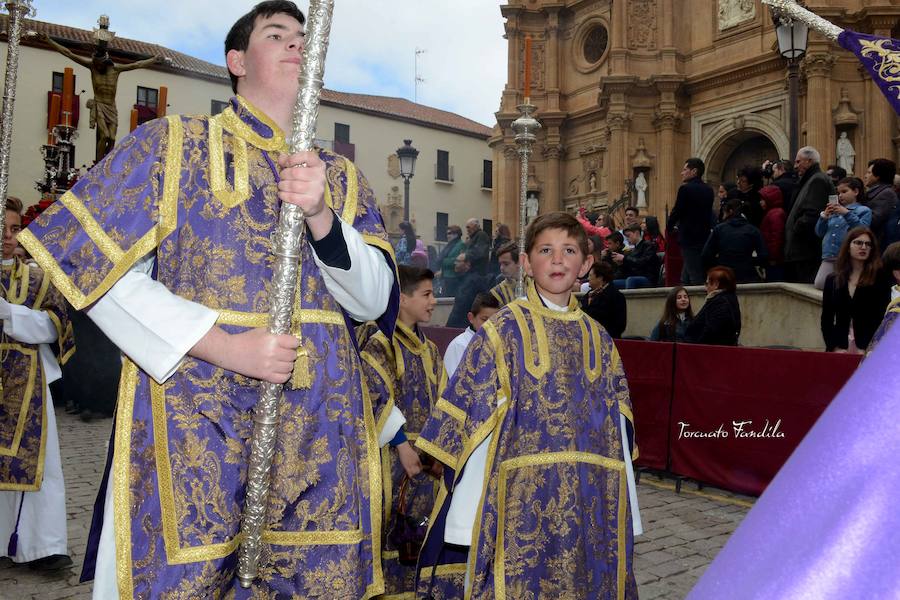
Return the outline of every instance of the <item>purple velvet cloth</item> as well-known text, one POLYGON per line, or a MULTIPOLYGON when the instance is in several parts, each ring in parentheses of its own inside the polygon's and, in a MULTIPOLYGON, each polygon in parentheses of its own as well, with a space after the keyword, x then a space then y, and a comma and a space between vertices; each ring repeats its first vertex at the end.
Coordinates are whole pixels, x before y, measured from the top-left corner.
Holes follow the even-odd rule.
POLYGON ((890 103, 896 113, 900 115, 900 40, 864 34, 849 30, 844 30, 839 37, 838 41, 841 46, 855 55, 864 66, 890 103))
POLYGON ((822 600, 856 598, 895 598, 900 588, 900 542, 897 535, 900 525, 897 500, 900 489, 900 469, 894 464, 900 454, 900 430, 896 424, 900 410, 900 369, 896 366, 900 348, 900 328, 892 328, 848 382, 777 475, 690 594, 690 600, 800 598, 822 600))

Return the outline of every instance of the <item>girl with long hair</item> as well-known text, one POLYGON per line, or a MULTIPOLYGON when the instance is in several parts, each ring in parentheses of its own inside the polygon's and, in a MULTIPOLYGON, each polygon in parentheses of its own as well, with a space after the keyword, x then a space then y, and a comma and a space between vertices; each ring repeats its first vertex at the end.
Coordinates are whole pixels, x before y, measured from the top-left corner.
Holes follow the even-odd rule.
POLYGON ((401 236, 395 248, 395 255, 398 265, 409 265, 411 260, 411 254, 416 248, 416 236, 415 231, 411 223, 404 221, 399 224, 399 228, 401 232, 401 236))
POLYGON ((882 263, 877 241, 873 231, 867 227, 856 227, 846 235, 836 259, 834 272, 827 276, 823 292, 821 327, 827 351, 857 354, 862 354, 870 342, 881 321, 890 298, 890 282, 882 271, 882 263))
POLYGON ((680 342, 685 341, 685 333, 688 327, 694 319, 690 298, 685 287, 676 287, 671 290, 666 298, 663 314, 651 332, 650 341, 661 341, 680 342))

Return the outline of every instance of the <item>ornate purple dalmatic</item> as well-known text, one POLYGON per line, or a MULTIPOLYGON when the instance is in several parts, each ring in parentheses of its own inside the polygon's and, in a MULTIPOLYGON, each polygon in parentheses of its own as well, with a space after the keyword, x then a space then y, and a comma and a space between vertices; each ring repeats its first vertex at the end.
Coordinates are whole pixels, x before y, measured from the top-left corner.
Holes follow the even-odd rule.
MULTIPOLYGON (((882 323, 876 331, 871 340, 867 352, 867 356, 870 355, 881 341, 900 318, 900 297, 896 297, 887 307, 882 323)), ((900 286, 895 286, 894 289, 900 288, 900 286)))
MULTIPOLYGON (((0 398, 0 491, 36 491, 41 488, 44 466, 46 435, 46 405, 44 397, 46 383, 39 353, 39 345, 20 342, 3 333, 0 339, 0 354, 2 358, 2 390, 0 398)), ((65 363, 75 350, 63 298, 39 268, 27 264, 16 259, 13 264, 1 267, 0 281, 5 299, 10 303, 46 312, 57 329, 60 362, 65 363)))
POLYGON ((851 30, 844 30, 838 38, 838 42, 842 47, 856 55, 877 84, 894 109, 896 113, 900 115, 900 40, 859 33, 851 30))
POLYGON ((416 444, 456 472, 446 477, 425 549, 420 557, 418 591, 425 598, 430 587, 435 598, 459 598, 464 572, 459 563, 459 547, 443 546, 443 523, 456 486, 476 448, 491 435, 487 453, 485 483, 474 528, 467 566, 472 600, 560 598, 596 599, 637 598, 637 590, 632 568, 633 538, 625 465, 619 414, 634 423, 623 367, 611 338, 573 302, 566 313, 545 308, 532 283, 528 287, 528 298, 513 301, 493 317, 473 338, 416 444))
POLYGON ((499 302, 501 308, 505 306, 510 302, 515 299, 515 283, 509 281, 505 279, 504 280, 492 288, 490 292, 499 302))
MULTIPOLYGON (((443 369, 441 357, 434 343, 398 320, 392 340, 380 332, 370 337, 362 349, 363 369, 375 416, 377 431, 381 432, 393 407, 398 408, 405 418, 404 432, 411 444, 416 440, 430 414, 438 395, 438 387, 443 369)), ((387 531, 397 510, 399 488, 405 472, 394 449, 386 445, 381 450, 384 505, 384 533, 382 549, 382 559, 385 581, 385 598, 397 597, 415 590, 415 567, 399 564, 397 550, 386 537, 387 531)), ((415 489, 407 491, 405 510, 408 515, 419 517, 430 516, 439 485, 423 473, 415 481, 415 489)))
MULTIPOLYGON (((298 361, 284 392, 259 580, 250 590, 239 588, 234 573, 251 433, 251 411, 259 395, 258 382, 188 356, 165 383, 159 384, 126 359, 120 386, 110 483, 113 487, 118 586, 121 598, 256 598, 327 597, 370 598, 384 588, 379 560, 381 520, 380 463, 371 408, 362 392, 360 362, 345 314, 328 291, 308 245, 303 245, 292 330, 308 353, 309 361, 298 361)), ((231 334, 266 325, 273 260, 271 242, 278 214, 276 154, 287 151, 284 136, 274 123, 239 97, 224 112, 213 117, 174 116, 152 121, 129 136, 23 233, 21 240, 75 307, 84 309, 101 296, 141 257, 156 251, 155 278, 174 293, 220 312, 218 324, 231 334)), ((365 240, 392 255, 370 186, 348 159, 323 151, 328 181, 326 200, 339 217, 361 232, 365 240)))

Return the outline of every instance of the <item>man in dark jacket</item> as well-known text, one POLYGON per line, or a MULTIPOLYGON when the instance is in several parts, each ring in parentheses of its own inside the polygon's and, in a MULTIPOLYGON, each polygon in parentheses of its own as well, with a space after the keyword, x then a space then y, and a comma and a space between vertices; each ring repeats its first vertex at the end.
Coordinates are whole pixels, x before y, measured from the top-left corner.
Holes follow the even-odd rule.
POLYGON ((836 193, 832 182, 821 169, 819 152, 811 147, 803 147, 798 151, 795 162, 797 172, 800 178, 785 228, 785 274, 788 281, 800 283, 813 283, 821 261, 821 239, 815 234, 815 224, 828 201, 828 197, 836 193))
POLYGON ((877 237, 880 249, 885 249, 886 232, 890 217, 897 208, 898 198, 893 188, 893 182, 896 171, 896 165, 892 160, 878 158, 869 162, 867 170, 864 176, 864 182, 867 188, 865 197, 860 199, 860 203, 872 210, 872 219, 871 228, 877 237))
MULTIPOLYGON (((466 230, 468 235, 465 252, 471 266, 471 270, 478 274, 483 275, 487 273, 491 246, 491 241, 490 236, 486 232, 482 230, 478 220, 473 218, 466 221, 466 230)), ((466 306, 470 307, 471 303, 466 306)))
POLYGON ((700 158, 688 158, 681 172, 683 183, 678 190, 675 204, 668 218, 668 229, 678 229, 678 242, 681 248, 684 264, 682 272, 682 280, 685 285, 702 285, 705 279, 701 256, 702 250, 709 235, 712 225, 712 209, 714 198, 714 190, 703 182, 702 177, 705 171, 705 165, 700 158))
POLYGON ((788 160, 779 159, 773 163, 771 167, 773 175, 771 183, 776 186, 781 190, 785 213, 789 213, 792 207, 792 201, 797 184, 797 179, 794 172, 792 163, 788 160))
POLYGON ((613 271, 611 266, 605 262, 596 262, 591 267, 588 278, 590 289, 581 299, 582 310, 598 322, 605 328, 612 338, 620 338, 626 327, 627 319, 627 309, 625 296, 612 284, 613 271))
POLYGON ((703 263, 707 270, 715 266, 727 266, 734 271, 738 283, 752 283, 759 282, 760 278, 754 266, 766 266, 768 253, 760 230, 751 224, 740 212, 743 206, 741 200, 733 199, 727 202, 724 215, 725 221, 714 228, 702 252, 703 263))
POLYGON ((475 273, 466 253, 457 256, 455 263, 455 269, 458 276, 458 285, 457 292, 451 312, 446 325, 448 327, 465 328, 469 326, 467 315, 477 294, 481 292, 487 292, 491 287, 493 278, 489 275, 483 275, 475 273))
POLYGON ((639 225, 635 224, 627 226, 624 230, 626 239, 634 247, 625 254, 613 254, 613 261, 622 267, 622 278, 614 281, 615 287, 619 289, 630 289, 651 287, 655 286, 659 276, 659 260, 654 243, 643 239, 643 234, 639 225))

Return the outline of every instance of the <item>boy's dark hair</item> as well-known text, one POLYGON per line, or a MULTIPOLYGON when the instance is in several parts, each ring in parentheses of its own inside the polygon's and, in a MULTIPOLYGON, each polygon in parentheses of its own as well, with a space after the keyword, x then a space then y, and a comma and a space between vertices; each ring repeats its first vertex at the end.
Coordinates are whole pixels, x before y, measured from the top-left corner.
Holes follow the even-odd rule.
POLYGON ((746 165, 738 171, 738 177, 745 177, 753 189, 757 190, 762 187, 763 179, 763 171, 758 167, 750 165, 746 165))
POLYGON ((584 257, 588 256, 587 236, 582 226, 575 217, 570 214, 562 212, 551 212, 539 216, 533 220, 526 231, 525 248, 526 253, 530 253, 539 234, 548 229, 557 229, 562 230, 570 237, 575 240, 584 257))
POLYGON ((477 316, 480 311, 485 308, 498 309, 500 308, 499 300, 492 294, 488 292, 479 292, 476 296, 472 304, 470 311, 473 315, 477 316))
POLYGON ((623 232, 634 232, 641 233, 641 228, 639 224, 633 224, 626 226, 623 230, 623 232))
POLYGON ((857 192, 859 198, 864 198, 865 190, 865 186, 863 182, 860 178, 856 177, 846 177, 838 181, 837 185, 845 185, 849 188, 857 192))
POLYGON ((636 216, 640 214, 638 207, 634 206, 629 206, 625 208, 624 213, 633 212, 636 216))
POLYGON ((882 184, 893 185, 893 178, 897 171, 896 164, 890 160, 882 158, 880 158, 869 161, 868 165, 871 169, 873 174, 882 184))
POLYGON ((400 291, 405 295, 409 296, 413 295, 421 282, 434 279, 434 272, 429 269, 407 265, 400 265, 398 268, 400 287, 400 291))
MULTIPOLYGON (((255 5, 252 10, 239 18, 230 29, 225 39, 225 54, 232 50, 246 51, 249 45, 250 36, 258 18, 268 18, 277 14, 285 14, 296 19, 302 26, 305 22, 305 16, 295 3, 288 0, 266 0, 255 5)), ((237 86, 238 78, 229 71, 233 92, 237 94, 237 86)))
POLYGON ((895 242, 887 246, 882 258, 883 267, 886 271, 891 272, 896 270, 900 270, 900 242, 895 242))
POLYGON ((693 157, 686 160, 685 163, 688 169, 697 169, 697 177, 702 178, 705 172, 705 165, 702 159, 693 157))
POLYGON ((23 208, 23 202, 18 197, 12 196, 7 196, 5 206, 5 210, 12 211, 17 213, 21 215, 23 208))
POLYGON ((620 245, 624 245, 624 236, 619 231, 614 231, 606 237, 606 241, 613 241, 620 245))
POLYGON ((735 216, 742 214, 741 210, 743 203, 740 199, 734 198, 729 198, 725 204, 725 211, 730 213, 735 216))
POLYGON ((591 271, 595 277, 598 277, 603 279, 605 283, 609 283, 613 281, 614 277, 614 271, 612 267, 608 262, 602 261, 595 261, 591 267, 591 271))
POLYGON ((499 259, 503 255, 508 253, 511 254, 512 260, 518 264, 519 256, 518 244, 513 241, 501 245, 497 251, 496 258, 499 259))
POLYGON ((829 165, 825 171, 832 171, 832 177, 837 178, 839 181, 847 177, 847 172, 844 168, 837 165, 829 165))

